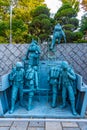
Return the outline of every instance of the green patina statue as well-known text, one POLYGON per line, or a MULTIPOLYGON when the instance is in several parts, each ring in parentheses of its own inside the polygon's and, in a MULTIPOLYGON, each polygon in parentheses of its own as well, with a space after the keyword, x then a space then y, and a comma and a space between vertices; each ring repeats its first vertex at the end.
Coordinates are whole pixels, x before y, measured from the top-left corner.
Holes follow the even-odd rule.
POLYGON ((59 86, 62 87, 62 101, 63 103, 61 107, 64 108, 66 105, 66 100, 67 94, 68 94, 71 106, 72 112, 74 115, 77 115, 75 108, 75 94, 76 90, 74 85, 73 87, 74 84, 72 83, 76 80, 76 76, 72 68, 70 68, 70 67, 66 61, 63 61, 62 63, 62 67, 61 65, 62 69, 60 73, 59 82, 59 86))
POLYGON ((32 99, 34 95, 34 91, 38 88, 38 82, 37 71, 34 71, 36 70, 32 67, 30 66, 32 65, 29 65, 27 70, 25 74, 26 88, 27 86, 28 92, 28 108, 26 109, 30 110, 31 108, 32 103, 32 99))
POLYGON ((20 101, 19 102, 22 107, 23 105, 23 92, 24 78, 25 73, 23 67, 22 63, 21 62, 17 62, 16 64, 16 68, 13 70, 12 71, 9 76, 9 81, 12 86, 12 91, 11 104, 11 109, 9 113, 11 113, 9 114, 13 113, 14 109, 17 96, 19 90, 20 101), (11 79, 13 80, 10 80, 11 79))
POLYGON ((63 32, 62 28, 60 24, 57 24, 54 28, 53 37, 51 47, 50 49, 54 49, 53 48, 55 44, 56 40, 58 40, 59 45, 60 43, 60 42, 63 36, 65 44, 66 42, 66 37, 64 31, 63 32))
POLYGON ((38 41, 33 40, 32 41, 28 49, 26 56, 26 60, 29 60, 29 64, 31 64, 31 66, 38 66, 39 62, 39 57, 41 52, 40 47, 37 42, 38 41))
POLYGON ((57 104, 56 105, 57 99, 58 90, 58 86, 59 72, 60 72, 59 68, 55 66, 56 67, 53 67, 50 69, 49 74, 48 80, 50 87, 51 85, 52 95, 52 107, 55 108, 57 104))
MULTIPOLYGON (((44 90, 42 88, 42 90, 38 88, 39 79, 38 78, 39 72, 38 66, 39 68, 39 59, 41 51, 39 46, 35 40, 32 40, 32 42, 29 47, 27 52, 25 61, 27 61, 27 68, 25 65, 24 68, 21 62, 17 62, 15 66, 13 66, 11 73, 10 72, 8 79, 9 77, 9 82, 10 86, 12 86, 11 106, 10 114, 13 113, 15 107, 15 103, 17 99, 18 92, 19 90, 19 102, 21 106, 25 106, 23 104, 23 93, 26 92, 28 93, 28 105, 27 109, 28 111, 31 109, 32 105, 32 103, 35 92, 42 91, 44 90)), ((60 92, 62 99, 62 104, 61 108, 64 108, 66 105, 66 99, 67 97, 70 101, 72 112, 75 115, 77 115, 75 108, 75 103, 76 85, 75 87, 76 76, 73 69, 70 67, 66 61, 63 61, 61 66, 61 62, 59 67, 57 64, 52 66, 52 68, 50 68, 48 78, 48 82, 51 88, 52 96, 52 105, 51 103, 52 108, 55 108, 57 105, 58 90, 61 89, 62 93, 62 95, 60 92)), ((61 28, 61 27, 59 24, 55 26, 55 30, 54 32, 57 36, 58 31, 57 33, 58 29, 61 28), (58 25, 58 28, 57 27, 58 25)), ((54 42, 51 47, 53 47, 55 42, 54 43, 55 39, 53 42, 54 42)), ((59 38, 57 37, 55 36, 55 38, 59 38)), ((49 90, 50 92, 50 89, 49 90)))

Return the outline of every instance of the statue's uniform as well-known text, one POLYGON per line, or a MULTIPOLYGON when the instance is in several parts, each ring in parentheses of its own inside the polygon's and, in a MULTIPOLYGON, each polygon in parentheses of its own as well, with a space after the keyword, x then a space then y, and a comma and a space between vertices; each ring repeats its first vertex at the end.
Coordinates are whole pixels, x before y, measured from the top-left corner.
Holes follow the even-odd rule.
POLYGON ((74 87, 72 84, 72 79, 74 82, 75 78, 75 74, 73 72, 72 74, 67 70, 68 71, 64 71, 62 70, 60 77, 61 81, 62 91, 62 95, 63 107, 65 107, 66 103, 66 99, 67 93, 68 91, 69 98, 71 105, 72 111, 74 115, 76 114, 75 107, 75 96, 73 87, 74 87), (70 75, 71 75, 71 76, 70 77, 70 75))
POLYGON ((32 99, 34 95, 34 91, 36 86, 36 82, 35 73, 34 69, 30 68, 26 71, 25 79, 26 77, 26 85, 29 90, 30 90, 28 96, 28 110, 32 109, 31 108, 32 103, 32 99))
POLYGON ((16 71, 15 73, 13 86, 12 91, 12 100, 16 100, 18 91, 19 91, 20 100, 20 104, 22 104, 23 98, 23 90, 24 76, 24 70, 22 68, 20 71, 16 71))
POLYGON ((23 103, 23 88, 24 80, 24 76, 25 72, 24 74, 24 69, 20 68, 20 70, 16 70, 13 75, 13 79, 12 92, 11 104, 11 108, 10 113, 13 113, 14 109, 15 102, 17 98, 18 90, 19 92, 19 94, 20 102, 19 102, 22 107, 23 103))
POLYGON ((63 32, 62 28, 60 24, 57 24, 54 29, 53 33, 53 37, 51 47, 52 50, 56 42, 56 39, 58 39, 58 43, 60 44, 60 42, 63 36, 65 44, 66 42, 66 37, 64 31, 63 32))
POLYGON ((29 60, 29 64, 32 66, 38 66, 39 62, 39 56, 41 52, 40 51, 40 47, 35 43, 31 43, 28 50, 27 55, 27 56, 29 60))
POLYGON ((52 91, 52 107, 56 107, 56 103, 58 90, 58 82, 59 70, 56 68, 52 68, 49 73, 49 83, 51 87, 52 91))
POLYGON ((67 92, 68 90, 69 98, 71 101, 74 100, 75 100, 74 92, 72 87, 74 86, 71 86, 71 81, 66 71, 66 74, 65 72, 63 73, 62 71, 62 95, 64 98, 65 100, 66 98, 67 92))

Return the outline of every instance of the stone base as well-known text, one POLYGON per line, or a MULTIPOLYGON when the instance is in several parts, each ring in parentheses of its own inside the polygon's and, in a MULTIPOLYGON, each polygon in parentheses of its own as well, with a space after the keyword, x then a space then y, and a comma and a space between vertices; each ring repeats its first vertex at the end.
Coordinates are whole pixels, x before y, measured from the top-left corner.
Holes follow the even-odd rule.
POLYGON ((76 116, 73 115, 71 111, 70 105, 68 104, 67 103, 67 107, 63 109, 60 108, 60 103, 56 108, 52 108, 50 103, 48 101, 47 103, 43 101, 42 102, 36 101, 34 101, 33 104, 32 109, 29 111, 27 111, 27 101, 26 104, 25 102, 26 108, 24 108, 20 106, 18 105, 20 104, 16 104, 16 106, 15 110, 13 114, 9 114, 9 112, 8 112, 3 116, 6 117, 14 118, 12 117, 17 118, 29 118, 27 117, 32 118, 80 118, 80 115, 79 114, 76 116))

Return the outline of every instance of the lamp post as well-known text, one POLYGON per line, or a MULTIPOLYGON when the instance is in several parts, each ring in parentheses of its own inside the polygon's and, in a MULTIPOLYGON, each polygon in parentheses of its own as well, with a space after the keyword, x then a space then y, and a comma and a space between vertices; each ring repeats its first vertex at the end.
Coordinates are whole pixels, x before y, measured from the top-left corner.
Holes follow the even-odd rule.
POLYGON ((12 42, 12 10, 13 6, 12 3, 13 5, 13 0, 11 0, 10 3, 10 45, 12 42))

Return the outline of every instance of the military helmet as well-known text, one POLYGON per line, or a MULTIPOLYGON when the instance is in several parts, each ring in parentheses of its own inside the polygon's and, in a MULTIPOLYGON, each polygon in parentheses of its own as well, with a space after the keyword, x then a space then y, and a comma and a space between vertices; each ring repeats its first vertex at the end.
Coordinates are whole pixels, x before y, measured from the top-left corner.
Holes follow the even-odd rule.
POLYGON ((17 62, 16 65, 16 67, 20 68, 23 67, 22 63, 21 62, 17 62))
POLYGON ((63 69, 67 69, 69 66, 67 61, 63 61, 62 63, 62 67, 63 69))

